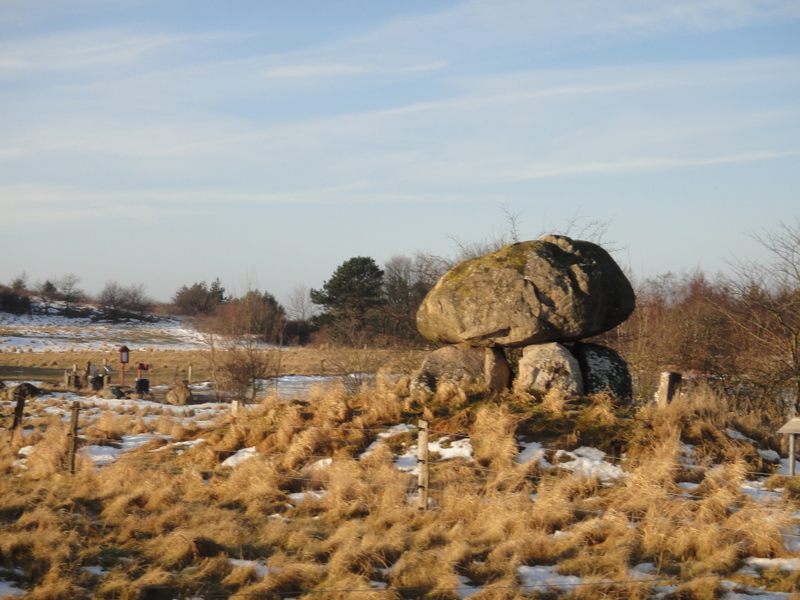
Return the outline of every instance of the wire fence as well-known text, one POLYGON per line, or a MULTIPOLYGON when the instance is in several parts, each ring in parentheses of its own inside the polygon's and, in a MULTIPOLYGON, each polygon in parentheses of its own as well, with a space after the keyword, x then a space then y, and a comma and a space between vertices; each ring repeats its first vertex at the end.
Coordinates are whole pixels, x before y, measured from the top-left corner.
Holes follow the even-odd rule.
MULTIPOLYGON (((439 587, 391 587, 387 585, 365 588, 331 589, 300 589, 293 591, 280 590, 280 597, 325 594, 350 594, 384 592, 405 595, 418 593, 447 592, 455 593, 463 597, 476 591, 517 591, 528 593, 554 588, 569 590, 584 587, 613 587, 635 585, 652 586, 659 585, 680 586, 705 578, 721 578, 718 574, 697 576, 688 579, 684 578, 643 574, 627 580, 566 581, 523 583, 515 585, 498 585, 439 587)), ((305 430, 321 430, 333 432, 363 432, 377 441, 401 434, 420 435, 423 431, 449 437, 468 437, 470 433, 437 430, 421 426, 408 425, 402 428, 396 426, 368 427, 284 424, 272 427, 272 431, 283 429, 296 431, 305 430)), ((123 455, 118 460, 133 462, 139 466, 156 469, 199 470, 223 477, 231 476, 232 469, 202 469, 196 466, 182 464, 177 454, 160 461, 142 460, 141 455, 123 455)), ((637 467, 660 466, 678 469, 709 469, 719 465, 701 465, 687 464, 675 459, 665 460, 604 455, 603 461, 637 467)), ((364 463, 365 456, 338 456, 310 453, 265 452, 258 454, 262 459, 276 463, 290 455, 292 459, 356 463, 364 463)), ((532 468, 530 464, 518 464, 508 469, 492 469, 476 464, 468 464, 470 468, 484 476, 523 476, 528 481, 539 484, 554 477, 524 473, 532 468)), ((306 486, 319 489, 331 482, 329 478, 291 471, 275 474, 276 479, 297 482, 306 486)), ((408 473, 406 482, 394 484, 383 484, 369 481, 363 483, 370 488, 402 490, 408 494, 421 491, 413 482, 414 474, 408 473)), ((275 597, 278 592, 233 593, 201 595, 203 599, 245 597, 275 597)), ((79 402, 72 405, 72 421, 69 434, 72 442, 76 442, 81 439, 76 415, 81 409, 79 402)), ((667 494, 671 499, 701 501, 709 497, 688 492, 667 494)), ((609 512, 605 510, 592 510, 571 506, 566 508, 575 513, 604 517, 609 512)), ((86 435, 86 439, 102 444, 120 445, 121 439, 86 435)), ((642 523, 653 516, 625 515, 631 523, 642 523)), ((441 491, 434 480, 425 490, 425 494, 432 493, 435 498, 441 491)), ((363 504, 368 507, 377 508, 404 506, 416 508, 407 503, 400 505, 363 504)), ((424 470, 429 466, 427 459, 418 457, 417 467, 424 470)), ((154 452, 177 447, 162 437, 167 445, 149 451, 154 452)), ((750 476, 769 476, 775 473, 748 471, 750 476)), ((745 533, 743 529, 719 527, 721 531, 745 533)), ((72 443, 70 453, 73 464, 78 444, 72 443)), ((783 538, 800 539, 800 535, 784 533, 783 538)), ((798 573, 800 569, 795 570, 782 568, 781 572, 798 573)), ((182 596, 180 600, 189 600, 197 595, 182 596)), ((485 502, 494 502, 495 498, 485 497, 485 502)), ((313 463, 304 467, 313 470, 313 463)), ((565 456, 574 454, 565 450, 565 456)))

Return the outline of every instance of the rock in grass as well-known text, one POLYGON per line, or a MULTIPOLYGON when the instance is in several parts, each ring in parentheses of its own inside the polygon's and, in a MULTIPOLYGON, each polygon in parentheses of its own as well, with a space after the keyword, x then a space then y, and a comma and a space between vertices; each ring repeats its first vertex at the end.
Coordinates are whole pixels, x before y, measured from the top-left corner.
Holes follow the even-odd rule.
POLYGON ((602 333, 625 321, 635 308, 635 293, 621 269, 605 250, 594 243, 550 235, 535 241, 527 241, 506 246, 491 254, 463 262, 444 275, 424 299, 417 314, 417 326, 423 336, 435 342, 476 346, 522 346, 553 342, 572 342, 602 333))
POLYGON ((584 394, 584 385, 580 367, 578 361, 568 349, 560 344, 554 343, 526 346, 518 364, 518 373, 513 385, 515 390, 522 391, 540 397, 546 395, 550 390, 559 389, 568 397, 580 396, 584 394))
POLYGON ((608 393, 622 404, 627 405, 632 402, 632 381, 627 364, 616 351, 608 347, 591 343, 579 342, 573 345, 572 352, 578 361, 583 377, 585 394, 608 393))
POLYGON ((126 397, 126 393, 121 387, 117 386, 109 386, 102 390, 101 394, 100 394, 103 399, 121 399, 126 397))
POLYGON ((7 393, 9 400, 14 401, 22 399, 27 399, 37 397, 42 394, 41 390, 32 384, 25 382, 23 382, 11 388, 7 393))
POLYGON ((462 385, 477 384, 487 384, 493 391, 500 392, 508 388, 510 383, 511 371, 501 348, 477 348, 461 344, 444 346, 427 355, 422 366, 411 381, 411 390, 422 390, 433 393, 441 382, 448 381, 462 385))
POLYGON ((167 402, 173 405, 182 406, 190 403, 194 399, 192 394, 186 385, 178 385, 167 393, 166 398, 167 402))

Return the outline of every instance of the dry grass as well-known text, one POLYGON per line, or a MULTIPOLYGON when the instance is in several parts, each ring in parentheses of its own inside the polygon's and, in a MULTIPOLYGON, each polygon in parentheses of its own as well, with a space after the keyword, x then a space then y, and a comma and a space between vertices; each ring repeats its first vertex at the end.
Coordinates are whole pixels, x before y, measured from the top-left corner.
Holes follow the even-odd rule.
MULTIPOLYGON (((741 416, 729 415, 720 399, 704 390, 662 411, 647 408, 620 416, 609 398, 597 397, 576 402, 551 398, 545 407, 511 397, 489 397, 472 390, 446 389, 424 409, 434 431, 453 438, 469 435, 475 458, 435 462, 431 472, 434 509, 420 512, 408 498, 415 477, 398 471, 392 460, 416 441, 409 433, 382 440, 365 458, 358 458, 390 424, 417 422, 405 386, 381 378, 374 389, 348 393, 343 387, 313 391, 307 399, 288 402, 272 396, 237 417, 227 417, 202 430, 166 413, 148 422, 141 413, 121 414, 108 411, 81 429, 86 438, 112 442, 131 432, 158 431, 178 441, 202 437, 205 441, 180 454, 169 450, 154 452, 163 442, 140 448, 100 470, 83 458, 75 475, 65 473, 66 427, 58 417, 44 418, 11 445, 0 439, 0 563, 18 569, 14 578, 35 598, 142 598, 148 586, 164 586, 172 596, 250 594, 272 599, 326 589, 325 598, 458 598, 454 589, 466 584, 485 588, 472 598, 523 598, 517 568, 522 565, 558 565, 559 574, 579 576, 585 584, 571 591, 572 598, 650 598, 653 584, 645 578, 632 584, 630 570, 639 563, 654 563, 658 577, 682 586, 674 598, 716 598, 725 579, 743 579, 735 574, 745 556, 786 557, 782 534, 791 523, 792 494, 768 508, 741 493, 741 484, 765 466, 754 446, 719 434, 727 427, 745 427, 741 416), (627 477, 612 484, 561 469, 515 464, 519 436, 532 437, 548 431, 539 438, 568 449, 589 443, 624 453, 627 477), (231 470, 220 463, 241 448, 255 447, 260 454, 231 470), (687 443, 693 444, 698 465, 690 470, 679 463, 687 443), (16 453, 26 444, 34 445, 23 470, 15 465, 16 453), (699 483, 688 495, 679 482, 699 483), (261 562, 234 565, 229 559, 261 562)), ((792 590, 798 575, 774 572, 753 583, 792 590)), ((759 434, 755 424, 748 423, 748 434, 759 434)), ((552 590, 540 598, 564 596, 552 590)))

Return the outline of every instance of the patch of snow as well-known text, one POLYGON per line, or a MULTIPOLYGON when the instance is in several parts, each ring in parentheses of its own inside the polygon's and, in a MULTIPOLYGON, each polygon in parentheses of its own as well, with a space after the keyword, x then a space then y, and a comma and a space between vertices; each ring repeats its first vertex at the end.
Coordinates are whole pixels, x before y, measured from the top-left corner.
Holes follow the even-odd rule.
POLYGON ((792 593, 775 592, 771 592, 759 587, 755 594, 732 592, 734 591, 728 592, 721 596, 721 600, 787 600, 792 597, 792 593))
POLYGON ((632 570, 642 574, 653 574, 657 572, 657 568, 655 564, 651 562, 643 563, 634 566, 632 570))
POLYGON ((526 593, 540 592, 544 593, 554 588, 563 591, 571 591, 574 587, 582 582, 581 578, 574 576, 564 576, 555 572, 558 566, 519 566, 517 569, 523 588, 526 593))
POLYGON ((374 589, 380 590, 384 590, 388 587, 387 583, 370 580, 369 583, 370 587, 374 589))
POLYGON ((440 461, 458 458, 464 458, 471 462, 472 459, 473 449, 471 445, 471 441, 467 438, 451 442, 447 447, 442 445, 450 439, 445 437, 428 444, 429 452, 438 452, 440 461))
POLYGON ((680 445, 678 459, 680 465, 687 467, 697 466, 697 455, 694 445, 684 443, 680 445))
POLYGON ((654 600, 659 600, 677 591, 679 586, 654 586, 652 591, 656 594, 653 596, 654 600))
POLYGON ((772 558, 774 559, 755 557, 749 557, 744 560, 745 565, 737 573, 750 576, 759 577, 759 571, 770 570, 776 570, 785 572, 800 571, 800 558, 772 558))
POLYGON ((0 312, 0 325, 7 334, 0 338, 0 349, 4 352, 63 352, 73 350, 109 351, 114 352, 122 343, 132 350, 161 349, 195 350, 204 346, 201 335, 194 329, 185 325, 178 318, 166 318, 156 322, 128 321, 111 324, 97 321, 87 318, 68 318, 57 315, 15 315, 0 312))
POLYGON ((484 588, 478 587, 469 586, 470 579, 464 576, 456 576, 459 581, 459 586, 454 590, 461 600, 463 600, 479 592, 484 588))
POLYGON ((0 579, 0 598, 5 598, 11 596, 21 596, 27 594, 27 592, 17 587, 14 583, 6 581, 7 580, 0 579))
POLYGON ((756 441, 748 437, 736 430, 731 429, 726 427, 725 432, 730 438, 738 441, 742 441, 752 443, 757 443, 756 441))
POLYGON ((161 439, 157 436, 149 433, 143 434, 133 434, 123 435, 121 445, 122 451, 127 451, 135 449, 153 441, 155 439, 161 439))
POLYGON ((587 477, 597 477, 603 480, 621 479, 628 475, 621 468, 605 461, 606 453, 598 449, 590 447, 582 447, 570 452, 562 450, 558 450, 555 455, 556 459, 565 456, 572 457, 573 460, 555 464, 559 467, 572 471, 574 474, 587 477))
POLYGON ((783 540, 784 538, 783 546, 789 552, 800 553, 800 526, 796 525, 793 525, 784 532, 783 540))
POLYGON ((324 458, 326 459, 321 459, 302 469, 304 471, 311 471, 315 470, 322 469, 329 467, 333 464, 333 458, 324 458))
MULTIPOLYGON (((779 460, 781 465, 777 472, 780 475, 785 476, 789 476, 790 472, 789 465, 789 458, 779 460)), ((795 460, 795 473, 800 474, 800 461, 795 460)))
POLYGON ((359 455, 359 459, 364 459, 371 455, 375 450, 383 441, 396 435, 415 431, 419 428, 415 426, 406 424, 399 424, 390 427, 387 431, 379 433, 377 437, 380 438, 373 442, 359 455))
POLYGON ((742 484, 741 489, 742 492, 750 497, 755 501, 763 504, 776 503, 781 500, 782 494, 779 492, 765 488, 762 481, 747 481, 742 484))
POLYGON ((227 458, 222 464, 223 467, 235 468, 243 462, 258 455, 255 447, 248 447, 240 450, 233 455, 227 458))
POLYGON ((234 567, 249 568, 254 569, 259 577, 263 579, 269 572, 269 569, 264 560, 257 560, 257 561, 228 558, 228 563, 234 567))
POLYGON ((87 566, 82 568, 82 570, 87 573, 97 576, 103 576, 107 575, 109 571, 104 568, 100 566, 87 566))
POLYGON ((515 459, 515 463, 520 464, 527 464, 531 462, 538 462, 543 467, 551 467, 550 463, 545 458, 545 449, 540 443, 536 442, 518 442, 524 448, 519 453, 515 459))
POLYGON ((679 482, 678 481, 677 486, 684 490, 688 492, 690 492, 698 488, 700 484, 689 482, 679 482))
POLYGON ((80 449, 80 453, 88 454, 89 458, 93 461, 96 467, 100 467, 115 461, 122 451, 121 449, 109 446, 102 446, 93 445, 89 446, 86 446, 80 449))
POLYGON ((306 500, 319 500, 323 498, 328 494, 327 490, 318 490, 314 491, 311 491, 294 493, 288 494, 288 498, 294 502, 300 503, 306 500))

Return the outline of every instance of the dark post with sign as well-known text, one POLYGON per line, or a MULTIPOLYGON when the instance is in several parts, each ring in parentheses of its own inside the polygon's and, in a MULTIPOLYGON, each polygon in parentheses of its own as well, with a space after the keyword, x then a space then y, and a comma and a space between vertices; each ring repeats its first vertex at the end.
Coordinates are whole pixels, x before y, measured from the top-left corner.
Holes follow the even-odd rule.
POLYGON ((137 374, 137 379, 135 385, 137 393, 141 394, 145 394, 149 393, 149 379, 142 378, 142 371, 149 371, 149 364, 145 363, 138 363, 137 374))
POLYGON ((120 380, 122 386, 125 382, 125 365, 129 362, 130 352, 129 348, 123 345, 119 349, 121 368, 121 373, 120 380))

